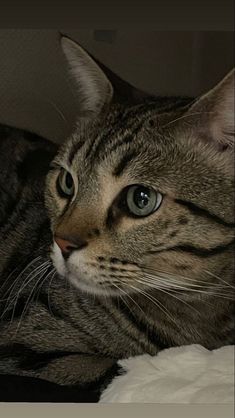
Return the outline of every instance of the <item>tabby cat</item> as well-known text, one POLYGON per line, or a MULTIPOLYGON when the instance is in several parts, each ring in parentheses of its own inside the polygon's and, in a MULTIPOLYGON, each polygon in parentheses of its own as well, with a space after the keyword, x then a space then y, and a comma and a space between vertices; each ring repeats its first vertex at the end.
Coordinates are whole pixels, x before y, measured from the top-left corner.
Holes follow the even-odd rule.
POLYGON ((113 102, 113 87, 102 70, 84 50, 70 39, 63 37, 61 42, 83 109, 73 133, 57 152, 57 147, 34 135, 6 127, 1 127, 0 158, 0 316, 0 373, 39 378, 64 385, 93 385, 104 378, 110 370, 114 370, 117 360, 145 353, 155 354, 166 347, 197 343, 211 349, 234 343, 234 160, 234 72, 230 73, 211 91, 197 100, 168 98, 144 100, 136 105, 113 102))

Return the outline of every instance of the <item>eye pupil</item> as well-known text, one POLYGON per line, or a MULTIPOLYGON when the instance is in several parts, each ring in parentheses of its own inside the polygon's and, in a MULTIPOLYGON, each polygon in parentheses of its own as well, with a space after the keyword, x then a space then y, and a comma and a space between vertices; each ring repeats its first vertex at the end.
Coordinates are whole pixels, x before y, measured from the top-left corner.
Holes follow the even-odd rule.
POLYGON ((66 187, 69 189, 73 188, 73 180, 71 174, 67 172, 65 179, 66 187))
POLYGON ((140 207, 138 208, 142 209, 148 205, 149 201, 149 191, 148 193, 147 189, 140 188, 136 190, 134 194, 134 201, 137 207, 140 207))
POLYGON ((58 177, 57 178, 57 190, 61 197, 66 198, 73 196, 74 192, 74 181, 72 176, 69 172, 62 168, 61 169, 61 170, 58 177))
POLYGON ((126 189, 125 200, 125 204, 122 206, 127 209, 128 214, 137 217, 144 217, 149 215, 156 211, 160 207, 162 199, 161 193, 157 192, 153 188, 147 187, 143 185, 131 185, 126 189))

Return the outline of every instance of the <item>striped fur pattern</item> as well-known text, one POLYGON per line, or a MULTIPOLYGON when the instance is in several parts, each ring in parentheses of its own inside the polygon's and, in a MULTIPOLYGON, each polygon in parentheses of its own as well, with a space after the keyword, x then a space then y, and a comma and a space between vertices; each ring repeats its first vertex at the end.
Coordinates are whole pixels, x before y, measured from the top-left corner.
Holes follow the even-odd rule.
MULTIPOLYGON (((89 97, 89 116, 81 119, 73 134, 59 150, 44 140, 10 128, 1 127, 0 158, 1 169, 0 184, 1 197, 0 208, 0 331, 0 373, 37 377, 60 384, 87 386, 97 383, 110 373, 116 372, 116 360, 144 353, 154 354, 166 347, 197 343, 211 349, 234 343, 234 268, 233 263, 234 231, 232 139, 234 134, 230 121, 222 119, 223 111, 216 107, 226 103, 226 94, 232 78, 231 73, 218 89, 198 101, 187 99, 155 99, 136 105, 119 105, 110 103, 111 84, 105 96, 106 77, 101 81, 102 89, 96 91, 93 115, 91 97, 89 97), (162 202, 158 210, 146 217, 138 218, 127 212, 122 198, 126 188, 134 184, 143 184, 161 193, 162 202), (69 199, 58 192, 58 178, 62 169, 71 174, 74 184, 74 193, 69 199), (55 235, 77 244, 76 249, 65 258, 55 240, 55 235), (98 92, 103 95, 99 109, 98 92), (220 128, 224 135, 215 138, 220 128), (219 113, 214 119, 215 107, 219 113), (226 125, 221 127, 222 120, 226 125)), ((72 43, 72 65, 84 53, 72 43)), ((95 65, 87 74, 94 75, 96 64, 84 59, 85 65, 95 65)), ((65 40, 66 48, 71 48, 71 40, 65 40)), ((78 71, 87 71, 80 66, 78 71)))

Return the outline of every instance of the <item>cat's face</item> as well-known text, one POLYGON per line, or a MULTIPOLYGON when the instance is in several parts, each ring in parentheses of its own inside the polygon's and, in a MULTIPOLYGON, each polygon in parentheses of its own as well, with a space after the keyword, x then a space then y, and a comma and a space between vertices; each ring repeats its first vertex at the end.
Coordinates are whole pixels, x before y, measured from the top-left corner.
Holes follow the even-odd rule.
MULTIPOLYGON (((64 144, 55 160, 47 179, 46 202, 50 215, 54 240, 51 256, 57 271, 77 287, 90 293, 115 295, 160 288, 166 291, 179 288, 184 289, 210 282, 230 260, 233 237, 233 172, 230 145, 232 131, 228 132, 222 145, 212 138, 215 130, 217 136, 222 127, 214 120, 210 135, 205 124, 205 99, 195 103, 190 109, 159 112, 153 103, 129 108, 118 106, 108 106, 112 89, 105 76, 99 74, 99 84, 102 80, 101 99, 96 88, 94 96, 94 113, 98 113, 93 121, 82 122, 68 141, 64 144), (104 114, 97 111, 107 106, 104 114)), ((89 83, 88 94, 94 87, 94 79, 89 80, 90 61, 84 69, 89 83)), ((233 76, 229 75, 222 90, 229 91, 233 76)), ((69 54, 77 49, 74 44, 68 43, 69 54)), ((87 106, 91 113, 91 98, 88 97, 87 106)), ((207 105, 213 115, 212 102, 207 105)), ((79 79, 79 68, 76 75, 79 79)))

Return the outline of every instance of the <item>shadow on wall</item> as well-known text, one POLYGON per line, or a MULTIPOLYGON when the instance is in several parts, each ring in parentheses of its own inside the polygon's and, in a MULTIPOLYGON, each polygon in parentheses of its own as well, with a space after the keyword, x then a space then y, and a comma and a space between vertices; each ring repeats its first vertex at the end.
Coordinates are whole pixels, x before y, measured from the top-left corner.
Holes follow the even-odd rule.
MULTIPOLYGON (((214 86, 234 65, 234 41, 232 32, 162 32, 157 31, 141 32, 87 30, 67 31, 60 29, 82 45, 94 56, 121 77, 138 88, 157 95, 183 95, 196 96, 214 86)), ((0 30, 0 122, 30 130, 54 141, 61 142, 68 136, 75 122, 79 105, 73 85, 67 76, 65 60, 60 49, 58 32, 54 30, 0 30)))

